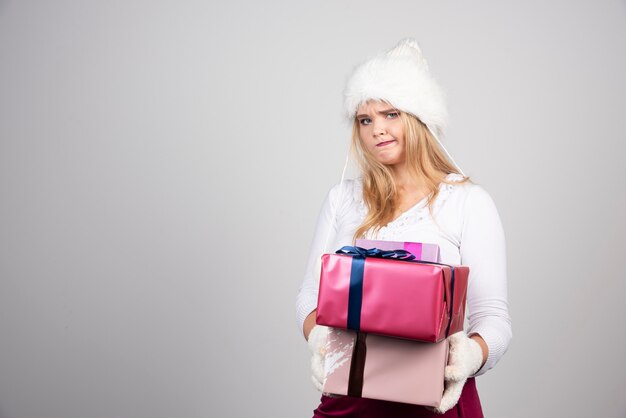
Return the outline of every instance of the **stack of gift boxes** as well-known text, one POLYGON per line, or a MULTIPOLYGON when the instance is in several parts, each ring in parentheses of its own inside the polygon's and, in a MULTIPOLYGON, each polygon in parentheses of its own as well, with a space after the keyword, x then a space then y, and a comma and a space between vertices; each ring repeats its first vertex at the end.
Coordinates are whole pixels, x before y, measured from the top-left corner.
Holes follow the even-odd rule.
POLYGON ((448 355, 448 336, 463 329, 469 268, 465 266, 453 266, 439 263, 439 248, 436 244, 366 240, 357 240, 356 245, 344 247, 333 254, 322 255, 316 324, 330 327, 325 356, 326 378, 323 391, 329 394, 369 398, 436 407, 440 405, 444 387, 444 372, 448 355))

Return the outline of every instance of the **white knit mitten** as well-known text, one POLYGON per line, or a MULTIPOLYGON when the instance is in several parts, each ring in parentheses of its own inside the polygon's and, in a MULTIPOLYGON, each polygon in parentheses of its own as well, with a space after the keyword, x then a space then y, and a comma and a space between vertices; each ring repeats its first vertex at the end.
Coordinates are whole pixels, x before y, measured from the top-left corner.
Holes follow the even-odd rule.
POLYGON ((308 347, 312 354, 311 361, 312 379, 313 383, 317 390, 323 393, 323 388, 325 381, 325 359, 326 347, 328 336, 328 327, 320 325, 315 325, 310 332, 308 338, 308 347))
POLYGON ((460 331, 448 337, 449 347, 448 362, 444 374, 445 385, 443 396, 439 408, 428 408, 436 412, 442 414, 449 410, 457 404, 462 392, 463 386, 468 378, 479 370, 482 364, 483 358, 482 348, 476 341, 468 337, 464 331, 460 331))

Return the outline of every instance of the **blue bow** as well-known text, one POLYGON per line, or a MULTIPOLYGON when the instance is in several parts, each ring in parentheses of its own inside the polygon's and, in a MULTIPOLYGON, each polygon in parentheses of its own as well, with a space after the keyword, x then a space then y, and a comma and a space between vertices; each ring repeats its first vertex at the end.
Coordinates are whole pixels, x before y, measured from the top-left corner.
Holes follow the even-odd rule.
POLYGON ((407 251, 402 249, 392 250, 381 250, 377 248, 366 249, 361 247, 355 246, 345 246, 335 252, 338 254, 342 254, 351 256, 356 257, 361 257, 390 258, 406 260, 414 260, 415 256, 411 253, 407 251))
POLYGON ((415 259, 414 255, 407 251, 402 249, 392 250, 382 250, 375 248, 367 249, 356 246, 345 246, 335 252, 338 254, 352 256, 352 264, 351 266, 347 325, 348 329, 356 330, 360 330, 360 320, 362 304, 363 288, 363 281, 365 261, 366 257, 394 259, 410 261, 415 259))

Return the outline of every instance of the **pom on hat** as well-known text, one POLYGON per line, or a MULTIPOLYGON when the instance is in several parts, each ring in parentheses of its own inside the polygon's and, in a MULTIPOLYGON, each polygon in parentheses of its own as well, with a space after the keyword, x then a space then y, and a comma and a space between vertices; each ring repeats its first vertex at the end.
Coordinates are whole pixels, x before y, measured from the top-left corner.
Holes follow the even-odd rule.
POLYGON ((393 48, 385 52, 378 53, 372 58, 357 66, 349 77, 344 92, 344 106, 347 118, 350 122, 355 118, 359 104, 371 99, 387 101, 398 109, 412 114, 418 118, 439 138, 445 133, 448 117, 445 100, 445 94, 431 75, 428 66, 417 41, 411 38, 404 38, 393 48))

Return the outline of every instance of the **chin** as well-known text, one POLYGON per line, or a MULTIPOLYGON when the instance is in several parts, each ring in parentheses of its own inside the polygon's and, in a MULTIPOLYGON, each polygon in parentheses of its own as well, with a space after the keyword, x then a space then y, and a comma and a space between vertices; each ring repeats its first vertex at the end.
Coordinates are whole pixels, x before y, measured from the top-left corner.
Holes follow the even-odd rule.
POLYGON ((380 163, 387 166, 392 166, 397 164, 401 162, 401 158, 379 158, 378 161, 380 163))

